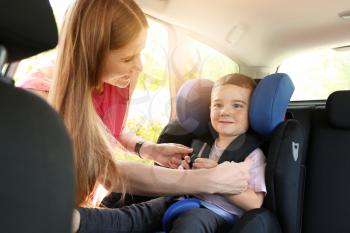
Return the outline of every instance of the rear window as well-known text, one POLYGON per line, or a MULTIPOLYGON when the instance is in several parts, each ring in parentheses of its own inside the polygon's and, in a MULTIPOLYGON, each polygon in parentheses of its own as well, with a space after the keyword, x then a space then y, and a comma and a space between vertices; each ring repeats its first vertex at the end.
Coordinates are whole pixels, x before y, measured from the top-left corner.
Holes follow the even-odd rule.
POLYGON ((293 101, 320 100, 325 100, 333 92, 339 90, 350 90, 350 50, 342 51, 338 51, 330 49, 330 50, 317 51, 293 57, 283 62, 278 71, 279 72, 287 73, 292 79, 295 86, 295 91, 291 99, 293 101))

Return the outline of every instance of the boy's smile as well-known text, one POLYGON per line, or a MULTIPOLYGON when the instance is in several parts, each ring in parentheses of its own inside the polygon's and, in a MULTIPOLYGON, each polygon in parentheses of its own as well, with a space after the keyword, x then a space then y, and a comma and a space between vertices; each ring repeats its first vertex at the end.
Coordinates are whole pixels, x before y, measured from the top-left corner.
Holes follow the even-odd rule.
POLYGON ((237 136, 246 132, 249 126, 248 119, 248 110, 251 92, 251 90, 247 88, 243 88, 235 85, 230 84, 226 84, 226 85, 215 87, 212 92, 211 99, 211 109, 210 116, 212 125, 219 135, 219 137, 231 138, 233 139, 237 136))

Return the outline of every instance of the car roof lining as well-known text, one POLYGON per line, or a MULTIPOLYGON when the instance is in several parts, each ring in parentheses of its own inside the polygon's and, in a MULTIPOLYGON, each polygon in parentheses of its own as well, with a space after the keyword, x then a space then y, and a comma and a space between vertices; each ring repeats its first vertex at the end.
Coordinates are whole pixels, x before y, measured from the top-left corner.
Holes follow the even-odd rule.
POLYGON ((292 1, 284 1, 272 0, 266 1, 252 0, 248 1, 242 0, 231 1, 225 0, 218 1, 182 0, 136 0, 147 14, 188 31, 193 35, 198 35, 201 41, 212 46, 232 58, 238 58, 243 65, 254 67, 277 67, 286 57, 317 48, 331 48, 345 46, 350 44, 350 20, 340 19, 339 14, 348 10, 350 6, 348 0, 322 1, 316 0, 304 1, 300 0, 292 1), (239 28, 238 37, 229 43, 227 39, 235 28, 239 28))

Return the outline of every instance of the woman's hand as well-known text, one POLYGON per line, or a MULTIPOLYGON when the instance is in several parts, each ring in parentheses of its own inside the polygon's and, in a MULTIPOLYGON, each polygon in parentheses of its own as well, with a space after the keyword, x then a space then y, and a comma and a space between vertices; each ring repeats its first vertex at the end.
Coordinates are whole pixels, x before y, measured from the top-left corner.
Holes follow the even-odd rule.
POLYGON ((207 158, 196 158, 192 166, 193 169, 200 169, 205 168, 207 169, 212 168, 217 166, 219 164, 215 161, 207 158))
MULTIPOLYGON (((205 168, 207 169, 212 168, 217 166, 219 164, 215 161, 210 159, 204 158, 198 158, 196 159, 195 159, 192 165, 192 169, 200 169, 205 168)), ((191 168, 190 164, 191 160, 190 156, 185 156, 181 163, 181 164, 179 168, 184 169, 191 169, 191 168)))
POLYGON ((230 162, 225 162, 218 165, 214 168, 208 169, 209 175, 213 180, 212 186, 210 184, 211 193, 232 194, 238 194, 246 190, 248 186, 249 175, 249 171, 252 164, 251 159, 246 159, 245 161, 240 163, 230 162))
MULTIPOLYGON (((178 168, 181 163, 182 159, 187 155, 192 152, 193 149, 180 144, 168 143, 164 143, 162 144, 153 144, 154 147, 152 149, 150 153, 149 151, 149 158, 153 160, 159 164, 166 167, 173 168, 178 168)), ((142 149, 144 148, 141 148, 141 155, 142 153, 142 149)))
POLYGON ((181 165, 177 168, 182 169, 191 169, 190 164, 191 160, 190 156, 185 156, 183 160, 181 161, 181 165))

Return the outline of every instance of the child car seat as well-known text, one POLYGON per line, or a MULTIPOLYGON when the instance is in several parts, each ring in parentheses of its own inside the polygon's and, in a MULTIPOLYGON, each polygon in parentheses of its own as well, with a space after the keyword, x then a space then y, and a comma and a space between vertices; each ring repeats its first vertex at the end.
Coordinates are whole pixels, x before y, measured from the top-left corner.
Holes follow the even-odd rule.
MULTIPOLYGON (((267 195, 264 202, 264 208, 248 211, 242 217, 233 227, 232 232, 279 232, 294 233, 299 232, 301 223, 301 209, 304 173, 304 154, 300 153, 303 145, 303 130, 300 124, 294 120, 283 121, 289 100, 295 88, 287 74, 272 74, 260 81, 253 94, 249 112, 249 116, 251 129, 263 139, 269 147, 265 152, 267 158, 266 175, 267 195)), ((158 139, 158 143, 175 142, 189 146, 193 145, 193 140, 198 138, 205 139, 210 133, 210 121, 209 116, 210 94, 213 82, 202 79, 188 81, 181 87, 176 98, 177 119, 172 121, 166 126, 158 139)), ((255 148, 260 145, 257 143, 255 148)))

